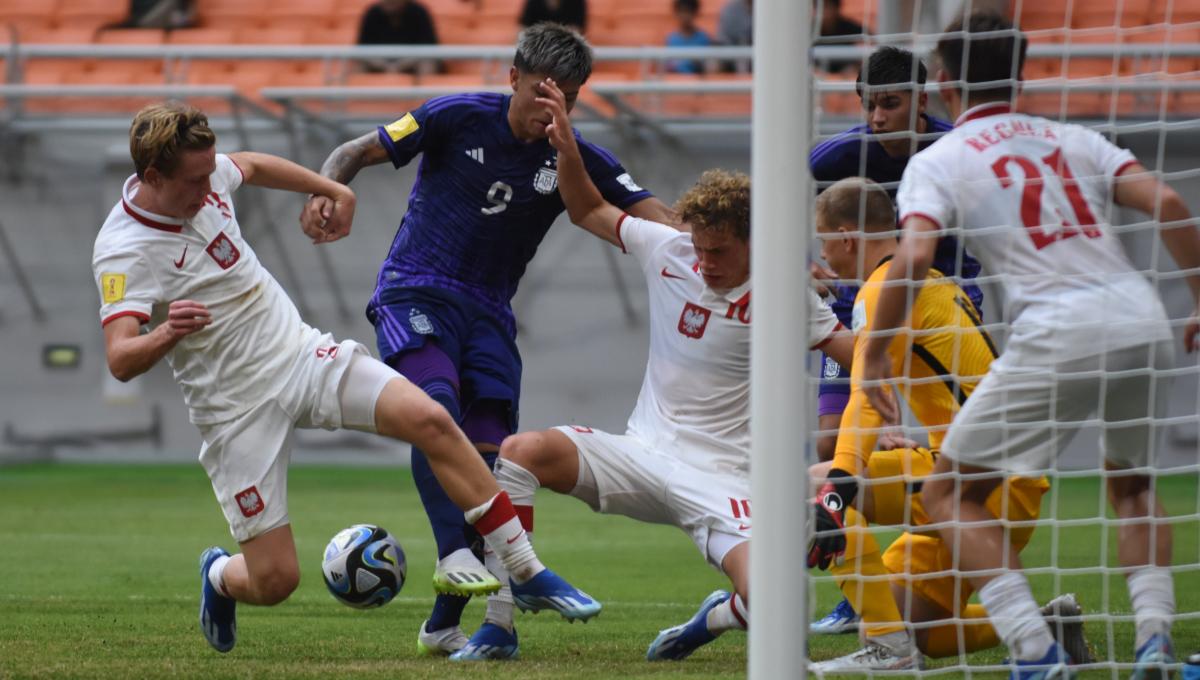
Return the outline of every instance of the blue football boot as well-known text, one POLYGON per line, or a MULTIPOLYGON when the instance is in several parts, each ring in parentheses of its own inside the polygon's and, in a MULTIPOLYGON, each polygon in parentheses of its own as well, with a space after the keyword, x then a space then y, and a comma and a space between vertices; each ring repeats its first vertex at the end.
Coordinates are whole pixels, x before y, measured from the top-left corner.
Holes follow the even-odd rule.
POLYGON ((200 628, 206 639, 213 648, 222 653, 229 652, 236 644, 236 625, 235 610, 236 602, 231 598, 220 595, 212 585, 208 577, 209 568, 218 558, 229 555, 224 549, 214 546, 205 550, 200 557, 200 574, 202 582, 199 617, 200 628))
POLYGON ((535 613, 544 610, 552 610, 557 612, 570 622, 577 620, 585 621, 599 614, 602 608, 601 604, 560 577, 549 569, 545 569, 524 584, 510 583, 514 602, 522 611, 531 611, 535 613))
POLYGON ((829 614, 817 621, 810 623, 810 635, 827 635, 857 632, 858 625, 860 618, 847 599, 842 599, 829 614))
POLYGON ((1158 634, 1153 636, 1136 651, 1136 664, 1130 680, 1166 680, 1171 677, 1170 665, 1175 663, 1172 643, 1168 635, 1158 634))
POLYGON ((518 658, 518 639, 515 629, 511 632, 496 624, 485 622, 471 637, 465 646, 449 656, 452 661, 512 660, 518 658))
POLYGON ((1072 680, 1077 676, 1069 667, 1071 660, 1065 649, 1056 641, 1048 650, 1045 656, 1039 660, 1029 661, 1017 660, 1014 668, 1010 674, 1010 680, 1072 680))
POLYGON ((649 647, 646 654, 647 660, 681 660, 692 654, 695 650, 717 638, 707 628, 707 618, 709 611, 728 600, 732 596, 728 591, 718 590, 711 593, 702 603, 698 611, 685 623, 661 631, 649 647))

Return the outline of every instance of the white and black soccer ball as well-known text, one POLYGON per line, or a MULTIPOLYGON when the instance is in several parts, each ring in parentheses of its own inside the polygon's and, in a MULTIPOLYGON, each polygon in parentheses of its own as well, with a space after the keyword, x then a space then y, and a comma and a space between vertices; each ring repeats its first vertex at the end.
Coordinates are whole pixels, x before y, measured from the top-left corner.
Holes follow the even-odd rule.
POLYGON ((329 542, 324 552, 322 568, 324 580, 331 594, 339 601, 351 607, 363 609, 379 607, 391 601, 400 590, 405 582, 407 567, 405 555, 399 543, 383 528, 368 524, 359 524, 340 531, 329 542))

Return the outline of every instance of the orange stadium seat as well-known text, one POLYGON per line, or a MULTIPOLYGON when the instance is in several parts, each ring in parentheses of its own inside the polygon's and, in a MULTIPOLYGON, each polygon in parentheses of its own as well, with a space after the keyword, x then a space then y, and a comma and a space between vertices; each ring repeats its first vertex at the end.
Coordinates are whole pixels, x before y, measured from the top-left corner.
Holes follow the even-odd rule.
POLYGON ((268 0, 268 4, 261 18, 262 25, 269 28, 310 30, 315 27, 330 26, 336 22, 337 15, 335 11, 336 0, 268 0))
POLYGON ((19 31, 26 29, 38 29, 51 28, 60 0, 3 0, 0 4, 0 25, 8 24, 14 27, 19 31))
POLYGON ((266 14, 267 0, 204 0, 198 3, 198 12, 199 24, 206 28, 224 28, 236 30, 240 29, 261 27, 266 14))
POLYGON ((19 38, 22 42, 38 44, 82 44, 91 43, 95 37, 96 29, 82 28, 27 28, 19 31, 19 38))
POLYGON ((195 28, 191 29, 182 29, 170 31, 167 35, 166 42, 170 44, 187 45, 226 45, 233 44, 235 40, 235 32, 231 29, 195 28))
POLYGON ((334 23, 327 26, 309 28, 305 33, 305 42, 309 44, 332 45, 352 45, 356 43, 359 29, 357 24, 334 23))
POLYGON ((1151 5, 1147 13, 1147 22, 1152 23, 1162 23, 1183 24, 1200 22, 1200 3, 1187 0, 1152 0, 1151 5))
MULTIPOLYGON (((159 57, 138 59, 92 59, 84 72, 88 81, 99 84, 112 83, 121 84, 152 81, 163 82, 163 59, 159 57)), ((165 41, 165 32, 158 29, 111 29, 99 31, 94 42, 101 45, 162 45, 165 41)))
POLYGON ((86 28, 94 30, 119 23, 127 17, 128 11, 127 4, 115 3, 110 0, 71 0, 61 4, 56 11, 54 22, 56 26, 64 28, 86 28))

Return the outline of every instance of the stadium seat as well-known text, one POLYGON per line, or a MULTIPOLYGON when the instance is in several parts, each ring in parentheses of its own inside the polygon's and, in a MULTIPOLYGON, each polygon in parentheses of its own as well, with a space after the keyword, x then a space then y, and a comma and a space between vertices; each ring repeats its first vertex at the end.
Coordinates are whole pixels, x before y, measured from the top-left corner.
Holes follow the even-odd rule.
MULTIPOLYGON (((138 59, 99 59, 89 60, 88 66, 81 73, 86 81, 96 84, 128 84, 133 82, 164 81, 162 56, 138 59)), ((165 40, 165 32, 158 29, 109 29, 98 32, 95 41, 98 45, 162 45, 165 40)))
POLYGON ((0 25, 7 24, 14 27, 19 31, 27 29, 43 29, 52 28, 56 11, 62 0, 3 0, 0 4, 0 25))
POLYGON ((277 29, 296 29, 304 31, 323 26, 330 26, 336 23, 337 17, 335 10, 336 0, 268 0, 268 4, 261 18, 261 23, 264 28, 277 29))
POLYGON ((41 28, 27 27, 19 31, 18 38, 21 42, 35 44, 85 44, 93 42, 96 33, 95 29, 83 28, 41 28))
POLYGON ((205 28, 242 29, 262 27, 267 9, 267 0, 206 0, 198 4, 198 18, 200 26, 205 28))
POLYGON ((1128 27, 1140 26, 1144 24, 1148 10, 1148 3, 1135 0, 1087 0, 1087 2, 1076 2, 1072 18, 1072 26, 1076 28, 1101 27, 1105 26, 1128 27))
POLYGON ((181 29, 168 32, 166 39, 167 44, 184 45, 232 45, 235 41, 235 32, 231 29, 192 28, 194 29, 181 29))
POLYGON ((329 25, 311 28, 304 32, 304 40, 306 44, 329 45, 352 45, 356 43, 359 29, 357 24, 333 23, 329 25))
POLYGON ((128 11, 128 4, 115 3, 110 0, 70 0, 59 5, 55 14, 54 23, 59 28, 80 28, 96 30, 119 23, 127 17, 128 11))

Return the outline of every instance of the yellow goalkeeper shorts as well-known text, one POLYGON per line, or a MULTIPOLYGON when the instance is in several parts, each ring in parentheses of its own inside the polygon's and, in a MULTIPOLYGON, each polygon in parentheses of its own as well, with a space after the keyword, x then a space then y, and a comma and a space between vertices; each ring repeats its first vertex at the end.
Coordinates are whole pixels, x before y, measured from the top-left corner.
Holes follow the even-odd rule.
POLYGON ((921 502, 920 487, 922 479, 929 475, 934 465, 935 456, 926 448, 873 451, 868 461, 868 472, 873 500, 873 510, 871 520, 875 525, 927 525, 929 521, 921 502))
MULTIPOLYGON (((885 566, 894 576, 893 584, 907 588, 925 599, 938 605, 949 613, 959 613, 974 591, 970 582, 959 574, 937 574, 951 571, 954 567, 949 550, 936 533, 914 533, 910 531, 897 538, 882 555, 885 566)), ((1007 519, 1014 521, 1036 520, 1039 516, 1042 496, 1050 486, 1044 478, 1011 477, 1007 497, 1007 519)), ((1031 526, 1012 527, 1010 537, 1013 551, 1019 554, 1031 537, 1035 527, 1031 526)), ((987 505, 993 515, 1000 516, 1005 487, 999 486, 989 497, 987 505)), ((917 506, 920 501, 914 500, 912 505, 917 506)))

